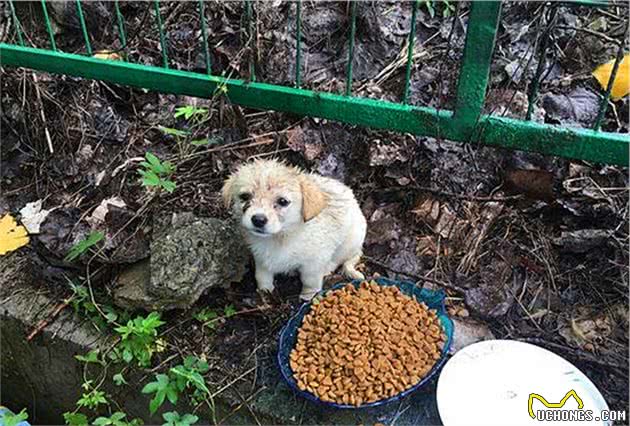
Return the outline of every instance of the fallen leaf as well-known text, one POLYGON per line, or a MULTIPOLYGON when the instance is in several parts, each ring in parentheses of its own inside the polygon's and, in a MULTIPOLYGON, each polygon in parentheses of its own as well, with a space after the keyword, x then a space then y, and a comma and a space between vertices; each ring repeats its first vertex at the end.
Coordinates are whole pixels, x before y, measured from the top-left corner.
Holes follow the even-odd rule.
POLYGON ((3 255, 24 246, 29 243, 29 239, 26 228, 22 226, 18 226, 15 220, 11 215, 7 214, 0 219, 0 255, 3 255))
MULTIPOLYGON (((630 91, 630 54, 626 54, 619 66, 616 77, 612 86, 611 97, 613 100, 617 100, 627 95, 630 91)), ((613 70, 615 60, 610 61, 601 65, 594 70, 592 74, 598 81, 603 90, 606 90, 613 70)))
POLYGON ((29 234, 38 234, 40 231, 40 227, 41 223, 45 220, 48 215, 50 211, 42 209, 42 200, 38 200, 38 201, 25 204, 25 207, 20 210, 21 222, 27 230, 29 234))
POLYGON ((554 199, 553 182, 553 176, 550 172, 543 170, 532 170, 516 169, 508 171, 505 177, 507 186, 514 192, 524 194, 529 197, 535 199, 547 201, 551 201, 554 199))
POLYGON ((93 54, 93 58, 105 60, 122 60, 122 57, 117 53, 113 51, 109 50, 100 50, 102 51, 98 51, 93 54))

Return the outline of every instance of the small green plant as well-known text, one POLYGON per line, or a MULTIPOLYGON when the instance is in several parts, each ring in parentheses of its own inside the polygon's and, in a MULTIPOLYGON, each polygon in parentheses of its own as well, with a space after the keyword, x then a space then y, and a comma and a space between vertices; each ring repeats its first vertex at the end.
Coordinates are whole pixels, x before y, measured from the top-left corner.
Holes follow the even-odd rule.
POLYGON ((127 384, 129 383, 127 382, 122 374, 123 373, 117 373, 112 378, 116 386, 121 386, 127 384))
POLYGON ((198 416, 190 414, 185 414, 182 416, 176 411, 171 412, 165 412, 162 416, 166 423, 162 426, 189 426, 195 424, 199 420, 198 416))
POLYGON ((99 352, 98 350, 94 350, 89 352, 85 355, 75 355, 75 359, 76 359, 81 362, 88 363, 95 363, 104 366, 106 365, 105 361, 100 358, 99 357, 99 352))
MULTIPOLYGON (((77 402, 77 407, 82 408, 84 407, 93 410, 97 408, 101 405, 105 405, 109 404, 104 392, 93 388, 90 392, 84 393, 81 397, 77 402)), ((91 386, 91 380, 83 384, 84 388, 86 388, 86 385, 91 386)))
MULTIPOLYGON (((440 2, 443 6, 442 13, 442 18, 446 18, 452 15, 455 10, 455 6, 449 3, 449 0, 440 0, 440 2)), ((435 18, 435 13, 434 0, 422 0, 431 18, 435 18)))
POLYGON ((95 419, 92 423, 93 425, 98 426, 138 426, 143 425, 143 421, 137 418, 130 421, 126 420, 126 413, 118 411, 113 413, 110 417, 99 417, 95 419))
POLYGON ((174 117, 178 118, 183 116, 186 120, 190 120, 192 118, 196 118, 200 122, 205 121, 208 117, 209 111, 205 108, 200 108, 190 105, 185 106, 176 107, 174 117))
MULTIPOLYGON (((8 410, 4 412, 2 417, 0 417, 0 424, 3 424, 5 426, 16 426, 20 423, 28 419, 29 416, 24 407, 20 412, 16 414, 9 411, 8 410)), ((184 423, 179 423, 182 424, 184 423)))
POLYGON ((104 235, 102 232, 96 231, 91 233, 83 240, 73 245, 64 259, 64 260, 69 262, 75 260, 83 254, 89 249, 104 239, 104 235))
POLYGON ((206 361, 200 359, 194 356, 188 356, 184 359, 184 363, 171 368, 168 375, 164 374, 157 374, 155 381, 149 383, 142 389, 142 393, 149 394, 154 394, 149 406, 151 414, 155 413, 162 405, 167 398, 172 404, 176 404, 180 397, 180 393, 187 389, 192 390, 191 398, 195 403, 199 403, 209 396, 210 392, 206 385, 203 375, 209 370, 209 366, 206 361))
POLYGON ((166 322, 160 321, 160 313, 152 312, 145 318, 140 316, 128 321, 126 325, 120 326, 113 329, 120 335, 121 339, 120 343, 113 349, 117 357, 128 363, 136 359, 139 366, 149 366, 153 353, 163 350, 161 340, 157 338, 157 329, 166 322))
POLYGON ((116 327, 115 331, 120 335, 121 339, 120 343, 115 347, 115 353, 128 363, 135 359, 140 367, 149 367, 153 353, 159 350, 157 338, 157 329, 166 322, 160 320, 160 314, 156 312, 152 312, 145 319, 141 316, 129 321, 123 326, 116 327))
POLYGON ((88 425, 88 419, 86 415, 80 413, 72 412, 65 412, 63 415, 65 423, 70 426, 83 426, 88 425))
POLYGON ((229 318, 235 315, 236 315, 237 312, 234 306, 230 304, 231 305, 227 305, 224 309, 224 314, 226 318, 229 318))
POLYGON ((141 167, 138 172, 141 176, 141 182, 146 187, 156 187, 164 190, 170 193, 174 191, 177 185, 170 178, 175 171, 176 167, 168 161, 163 162, 156 156, 150 152, 146 152, 145 157, 146 161, 140 163, 141 167))

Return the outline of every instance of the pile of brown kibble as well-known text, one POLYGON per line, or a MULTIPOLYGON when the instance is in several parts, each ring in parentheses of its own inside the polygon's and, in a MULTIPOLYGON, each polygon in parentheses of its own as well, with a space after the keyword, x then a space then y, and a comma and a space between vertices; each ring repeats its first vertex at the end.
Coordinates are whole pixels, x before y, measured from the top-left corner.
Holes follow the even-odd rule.
POLYGON ((415 385, 428 373, 439 358, 446 339, 435 312, 413 298, 402 294, 398 288, 393 286, 383 287, 373 282, 363 282, 358 289, 351 284, 327 294, 319 303, 314 302, 298 333, 296 346, 290 355, 290 364, 299 389, 308 391, 324 401, 358 406, 393 396, 415 385))

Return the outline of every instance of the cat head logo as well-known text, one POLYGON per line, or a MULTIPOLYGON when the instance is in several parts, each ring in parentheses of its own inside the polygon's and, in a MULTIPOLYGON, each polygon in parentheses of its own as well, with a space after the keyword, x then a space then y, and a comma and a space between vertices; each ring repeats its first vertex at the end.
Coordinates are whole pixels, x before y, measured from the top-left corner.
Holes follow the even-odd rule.
POLYGON ((550 408, 562 408, 570 397, 574 398, 578 404, 578 409, 583 409, 584 405, 582 399, 578 395, 575 390, 571 390, 557 403, 552 403, 548 402, 545 398, 538 394, 532 393, 529 395, 528 404, 528 411, 531 418, 536 419, 535 414, 533 410, 533 403, 534 399, 539 400, 545 407, 550 408))

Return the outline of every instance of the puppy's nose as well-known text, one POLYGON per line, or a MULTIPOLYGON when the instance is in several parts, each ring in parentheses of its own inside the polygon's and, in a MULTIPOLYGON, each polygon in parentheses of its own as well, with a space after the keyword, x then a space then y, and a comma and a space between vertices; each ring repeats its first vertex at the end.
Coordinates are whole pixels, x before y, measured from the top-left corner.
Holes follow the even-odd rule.
POLYGON ((268 220, 266 216, 262 214, 257 214, 252 216, 251 220, 253 225, 257 228, 262 228, 267 224, 268 220))

